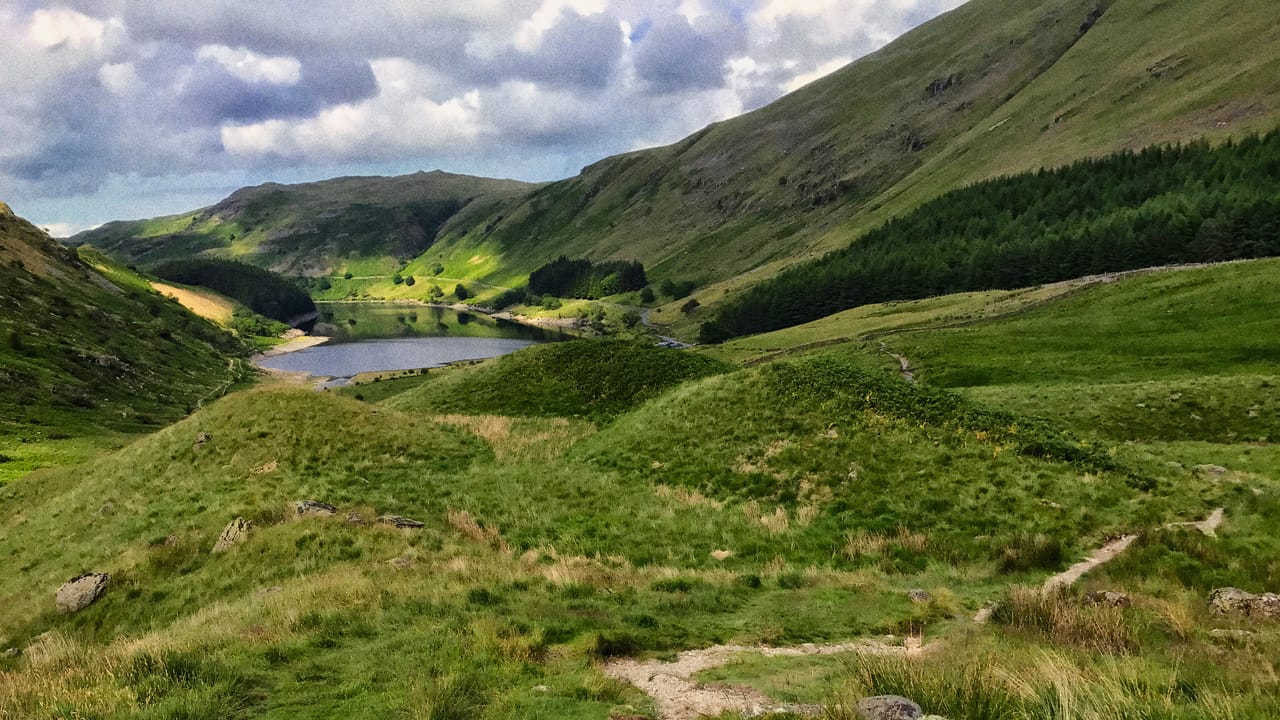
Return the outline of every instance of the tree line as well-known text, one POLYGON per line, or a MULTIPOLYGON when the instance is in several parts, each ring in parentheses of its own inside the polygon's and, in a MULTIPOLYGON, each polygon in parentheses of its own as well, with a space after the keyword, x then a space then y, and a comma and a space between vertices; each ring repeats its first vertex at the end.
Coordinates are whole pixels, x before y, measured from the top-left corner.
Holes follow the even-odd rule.
POLYGON ((1214 146, 1204 141, 1120 153, 1059 168, 992 180, 952 191, 872 231, 848 247, 784 272, 724 305, 715 317, 701 325, 700 340, 715 343, 737 336, 793 326, 868 303, 914 299, 957 292, 1025 287, 1093 274, 1180 263, 1212 262, 1280 255, 1280 131, 1214 146))
POLYGON ((647 285, 645 270, 638 261, 614 261, 594 263, 584 259, 570 259, 562 255, 557 259, 542 266, 532 272, 529 277, 528 292, 534 295, 549 295, 562 298, 573 298, 594 299, 642 289, 647 285))
POLYGON ((151 272, 162 279, 189 285, 197 285, 214 290, 239 302, 260 315, 283 322, 315 311, 315 303, 301 287, 270 271, 243 263, 227 260, 198 258, 167 262, 153 268, 151 272))

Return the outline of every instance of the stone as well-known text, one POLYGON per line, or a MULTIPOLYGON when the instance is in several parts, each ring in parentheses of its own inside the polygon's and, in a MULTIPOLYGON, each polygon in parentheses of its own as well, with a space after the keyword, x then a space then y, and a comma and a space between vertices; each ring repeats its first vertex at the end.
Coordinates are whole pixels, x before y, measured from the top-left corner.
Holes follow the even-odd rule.
POLYGON ((354 526, 362 526, 366 524, 364 518, 360 513, 354 512, 349 512, 346 516, 346 524, 354 526))
POLYGON ((7 659, 15 658, 21 654, 21 651, 17 648, 13 647, 6 649, 0 657, 7 659))
POLYGON ((1280 595, 1269 593, 1257 595, 1232 587, 1215 589, 1209 596, 1210 607, 1215 613, 1227 615, 1241 615, 1256 619, 1267 620, 1280 618, 1280 595))
POLYGON ((89 572, 73 578, 58 589, 55 600, 58 611, 65 613, 73 613, 83 609, 94 603, 105 594, 110 580, 110 575, 106 573, 95 573, 89 572))
POLYGON ((208 442, 212 439, 212 435, 210 433, 202 431, 197 434, 194 445, 197 447, 201 446, 208 442))
POLYGON ((916 588, 907 591, 907 597, 916 603, 929 603, 932 599, 931 594, 924 590, 916 588))
POLYGON ((1094 591, 1085 595, 1084 600, 1085 604, 1116 608, 1125 608, 1130 607, 1132 603, 1131 598, 1127 593, 1112 591, 1094 591))
POLYGON ((858 701, 854 708, 856 716, 862 720, 919 720, 923 714, 921 707, 913 701, 905 697, 893 695, 867 697, 858 701))
POLYGON ((179 539, 177 535, 171 535, 167 536, 162 545, 166 547, 171 547, 175 546, 179 543, 179 539))
POLYGON ((386 562, 394 567, 401 569, 410 569, 413 567, 414 563, 413 559, 408 557, 398 557, 386 562))
POLYGON ((1192 469, 1197 473, 1203 475, 1221 476, 1228 472, 1228 470, 1225 466, 1217 465, 1201 464, 1203 465, 1197 465, 1192 469))
POLYGON ((260 597, 277 593, 282 592, 283 588, 280 586, 271 586, 259 590, 254 594, 258 597, 260 597))
POLYGON ((1217 638, 1244 639, 1252 637, 1255 633, 1249 630, 1233 629, 1214 629, 1209 632, 1211 636, 1217 638))
POLYGON ((402 529, 417 529, 425 527, 423 523, 406 517, 394 515, 384 515, 377 518, 377 523, 390 525, 402 529))
POLYGON ((252 523, 241 517, 236 517, 224 530, 213 547, 212 552, 217 553, 225 552, 235 545, 245 540, 252 527, 252 523))
POLYGON ((303 500, 294 502, 296 515, 300 517, 323 516, 331 516, 337 513, 338 509, 334 506, 326 503, 312 500, 303 500))

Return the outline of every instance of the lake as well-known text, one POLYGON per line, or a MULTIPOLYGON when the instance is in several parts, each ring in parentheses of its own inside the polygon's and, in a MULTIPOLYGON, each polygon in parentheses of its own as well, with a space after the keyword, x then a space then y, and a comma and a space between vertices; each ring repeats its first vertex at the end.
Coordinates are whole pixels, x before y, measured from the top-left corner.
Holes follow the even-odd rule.
POLYGON ((459 312, 449 308, 375 303, 317 303, 319 317, 310 330, 310 334, 332 338, 329 343, 299 351, 260 359, 259 365, 269 368, 339 378, 348 378, 364 372, 396 371, 439 366, 458 361, 498 357, 537 343, 563 339, 560 333, 494 319, 482 314, 459 312))

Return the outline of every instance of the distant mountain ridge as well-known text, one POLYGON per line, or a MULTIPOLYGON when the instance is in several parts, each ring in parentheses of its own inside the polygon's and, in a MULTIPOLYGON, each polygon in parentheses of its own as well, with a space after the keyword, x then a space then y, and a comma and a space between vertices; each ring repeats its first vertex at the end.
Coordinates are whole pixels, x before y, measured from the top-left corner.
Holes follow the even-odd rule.
MULTIPOLYGON (((1044 0, 1013 5, 998 0, 974 0, 917 28, 880 50, 755 112, 705 128, 676 144, 603 159, 569 179, 537 187, 507 187, 475 199, 439 224, 433 240, 356 243, 356 248, 384 253, 357 267, 389 274, 405 252, 419 251, 416 268, 439 266, 444 277, 510 286, 521 283, 531 270, 561 255, 601 260, 639 260, 653 279, 694 279, 704 308, 795 263, 847 245, 878 225, 950 190, 983 180, 1159 143, 1204 138, 1217 140, 1275 128, 1280 111, 1280 39, 1268 6, 1222 0, 1044 0)), ((262 241, 193 245, 189 228, 157 232, 160 223, 109 226, 77 237, 122 257, 143 261, 188 252, 228 253, 285 272, 317 275, 338 266, 352 226, 398 227, 412 224, 401 211, 350 196, 342 214, 264 233, 250 220, 272 186, 252 189, 258 206, 237 195, 206 211, 197 226, 216 236, 237 225, 262 241)))
POLYGON ((90 243, 122 260, 148 265, 204 254, 247 261, 286 274, 315 276, 333 273, 351 264, 373 264, 363 271, 382 271, 425 252, 445 229, 472 221, 476 213, 485 213, 509 199, 530 192, 536 185, 514 181, 486 179, 434 171, 396 177, 347 177, 294 185, 272 183, 241 189, 215 205, 180 215, 140 221, 113 222, 70 239, 73 244, 90 243))

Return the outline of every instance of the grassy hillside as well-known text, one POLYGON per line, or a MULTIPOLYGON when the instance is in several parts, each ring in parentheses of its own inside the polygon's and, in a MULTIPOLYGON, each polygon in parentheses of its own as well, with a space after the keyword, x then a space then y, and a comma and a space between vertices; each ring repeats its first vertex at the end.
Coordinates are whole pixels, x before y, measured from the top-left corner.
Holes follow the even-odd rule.
POLYGON ((476 215, 490 212, 501 202, 528 192, 534 186, 524 183, 459 176, 436 171, 393 178, 351 177, 297 185, 268 184, 240 190, 216 205, 182 215, 140 221, 111 223, 72 238, 73 244, 90 243, 123 260, 147 266, 204 255, 247 261, 286 274, 315 276, 345 273, 390 275, 395 268, 422 253, 449 227, 474 221, 476 215))
POLYGON ((202 399, 216 396, 244 372, 231 357, 242 352, 242 345, 228 334, 154 292, 146 280, 90 251, 81 256, 58 245, 36 228, 0 206, 0 410, 0 482, 13 479, 37 467, 77 460, 97 444, 117 442, 120 434, 153 430, 191 411, 202 399))
MULTIPOLYGON (((953 685, 971 648, 982 648, 995 677, 1032 677, 1045 657, 1081 676, 1022 696, 997 682, 987 691, 1026 708, 1052 705, 1057 692, 1079 692, 1109 663, 1160 689, 1175 672, 1187 718, 1230 706, 1241 717, 1262 717, 1275 706, 1267 682, 1251 687, 1239 681, 1253 651, 1208 641, 1209 620, 1190 595, 1104 617, 1137 629, 1119 636, 1125 652, 1099 654, 1065 633, 1039 637, 1016 606, 990 627, 964 620, 980 606, 1067 564, 1102 539, 1227 506, 1234 522, 1268 499, 1242 484, 1212 484, 1158 462, 1125 456, 1115 468, 1107 445, 1088 446, 1050 427, 992 412, 940 390, 910 386, 838 348, 810 358, 700 377, 650 391, 648 403, 619 405, 606 426, 544 410, 524 419, 485 412, 519 412, 528 382, 496 382, 494 364, 457 369, 458 376, 423 381, 508 396, 507 411, 479 400, 476 411, 404 392, 379 405, 324 393, 272 388, 237 393, 82 470, 42 472, 0 491, 13 512, 0 519, 0 549, 20 570, 0 578, 0 644, 22 650, 1 660, 0 710, 23 717, 324 717, 603 718, 623 714, 657 717, 644 695, 601 674, 601 662, 618 655, 662 653, 721 642, 788 644, 921 632, 953 649, 914 661, 939 671, 903 676, 891 660, 865 668, 851 655, 833 673, 792 677, 791 692, 822 701, 898 685, 956 718, 1038 717, 965 707, 953 685), (63 580, 88 569, 113 573, 104 599, 71 617, 54 612, 50 594, 63 580), (222 527, 239 515, 254 523, 246 540, 223 555, 209 552, 222 527), (298 519, 291 503, 312 498, 340 506, 335 518, 298 519), (369 523, 384 512, 418 519, 423 529, 401 530, 369 523), (61 518, 91 515, 96 519, 67 530, 61 518), (1045 447, 1074 448, 1076 461, 1063 460, 1045 447), (911 588, 928 588, 930 602, 908 600, 911 588), (1185 624, 1165 625, 1161 611, 1185 624)), ((604 342, 543 364, 537 349, 520 352, 552 378, 634 361, 635 347, 604 342)), ((1112 582, 1159 599, 1171 581, 1139 575, 1170 564, 1180 550, 1152 532, 1143 568, 1116 571, 1112 582)), ((773 689, 795 666, 783 659, 725 670, 729 680, 773 689)), ((1169 706, 1153 693, 1080 700, 1155 714, 1169 706)), ((1256 567, 1214 566, 1213 582, 1257 583, 1256 567)), ((676 358, 699 359, 666 351, 640 363, 650 369, 676 358)), ((652 373, 621 372, 609 382, 632 385, 652 373)), ((1258 528, 1242 523, 1228 537, 1247 542, 1258 528)))

